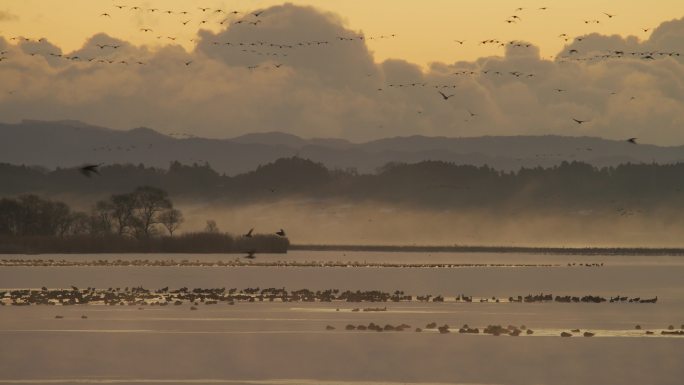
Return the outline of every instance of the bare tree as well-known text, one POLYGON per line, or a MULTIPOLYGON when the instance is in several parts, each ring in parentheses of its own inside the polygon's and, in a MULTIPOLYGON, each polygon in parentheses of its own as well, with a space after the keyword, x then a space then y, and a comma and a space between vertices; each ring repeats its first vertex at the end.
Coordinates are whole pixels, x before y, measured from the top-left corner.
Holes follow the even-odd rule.
POLYGON ((21 228, 21 218, 22 206, 16 199, 1 198, 0 201, 0 234, 7 235, 16 235, 20 234, 21 228))
POLYGON ((110 199, 111 219, 118 235, 121 236, 131 233, 134 215, 134 211, 136 203, 135 196, 132 194, 121 194, 117 195, 113 195, 110 199))
POLYGON ((57 235, 62 238, 70 233, 72 229, 73 223, 75 218, 69 207, 65 203, 61 202, 55 202, 51 204, 51 210, 50 216, 55 226, 57 235))
POLYGON ((78 212, 72 214, 72 219, 70 229, 69 231, 71 235, 99 235, 98 230, 96 227, 100 225, 95 219, 97 219, 93 216, 90 216, 84 213, 78 212))
POLYGON ((219 229, 217 223, 213 220, 207 220, 206 223, 205 232, 210 233, 219 233, 219 229))
POLYGON ((154 234, 156 225, 160 223, 159 216, 163 211, 172 208, 172 203, 168 198, 168 194, 163 190, 153 187, 146 186, 137 188, 134 192, 135 202, 135 218, 136 236, 141 237, 148 238, 154 234))
POLYGON ((89 232, 93 235, 102 234, 108 234, 112 232, 114 219, 113 212, 113 204, 109 201, 98 201, 92 211, 90 221, 91 223, 89 232))
POLYGON ((184 218, 182 214, 179 210, 171 208, 164 211, 159 215, 159 220, 162 225, 166 228, 172 238, 174 230, 177 230, 184 221, 184 218))

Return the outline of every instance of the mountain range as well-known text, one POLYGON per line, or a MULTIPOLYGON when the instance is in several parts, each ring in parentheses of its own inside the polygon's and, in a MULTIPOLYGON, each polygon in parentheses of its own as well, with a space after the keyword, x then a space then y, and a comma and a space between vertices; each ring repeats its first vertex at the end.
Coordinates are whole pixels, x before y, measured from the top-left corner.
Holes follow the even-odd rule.
POLYGON ((361 143, 354 143, 343 139, 325 138, 307 139, 281 132, 255 133, 227 139, 198 138, 189 133, 174 133, 166 134, 144 127, 127 130, 117 130, 95 126, 76 121, 49 121, 26 120, 15 124, 0 124, 0 162, 44 167, 49 169, 74 167, 88 163, 119 164, 143 164, 147 166, 166 168, 175 160, 185 164, 209 164, 220 173, 234 175, 250 171, 281 158, 297 156, 319 162, 331 169, 356 170, 360 173, 372 173, 389 163, 414 163, 427 160, 434 160, 479 166, 486 165, 498 170, 511 171, 522 167, 553 166, 565 161, 579 161, 601 167, 629 163, 653 163, 666 164, 684 161, 684 146, 670 147, 640 144, 590 137, 542 136, 491 136, 458 138, 417 136, 388 138, 361 143))

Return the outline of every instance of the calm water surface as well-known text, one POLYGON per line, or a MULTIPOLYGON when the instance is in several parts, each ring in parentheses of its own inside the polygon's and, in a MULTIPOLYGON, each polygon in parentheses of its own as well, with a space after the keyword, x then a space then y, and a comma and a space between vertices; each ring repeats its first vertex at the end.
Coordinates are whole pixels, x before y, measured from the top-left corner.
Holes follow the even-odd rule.
MULTIPOLYGON (((162 267, 0 267, 0 288, 92 286, 97 288, 141 286, 152 289, 163 287, 284 287, 288 289, 402 290, 409 294, 504 296, 543 292, 564 295, 583 295, 659 297, 657 304, 463 303, 388 303, 386 312, 353 312, 352 308, 372 305, 341 303, 239 303, 235 305, 200 305, 192 312, 187 304, 175 307, 99 306, 0 306, 0 383, 56 383, 195 384, 199 383, 290 384, 444 383, 453 384, 681 384, 684 377, 684 337, 659 337, 658 332, 672 323, 678 329, 684 322, 684 261, 682 257, 550 256, 505 254, 294 252, 284 255, 261 255, 259 260, 467 263, 510 263, 557 264, 561 267, 494 267, 427 269, 387 268, 162 267), (455 332, 442 335, 431 329, 418 334, 412 330, 432 322, 457 328, 464 324, 481 328, 490 324, 524 325, 535 330, 535 335, 518 337, 460 334, 455 332), (347 324, 410 324, 412 329, 402 332, 364 332, 343 330, 347 324), (576 328, 596 332, 595 338, 560 338, 558 333, 576 328), (567 267, 567 263, 605 263, 601 268, 567 267), (652 337, 633 329, 636 324, 657 332, 652 337)), ((20 257, 82 260, 110 258, 147 259, 232 260, 235 256, 206 255, 45 255, 20 257)))

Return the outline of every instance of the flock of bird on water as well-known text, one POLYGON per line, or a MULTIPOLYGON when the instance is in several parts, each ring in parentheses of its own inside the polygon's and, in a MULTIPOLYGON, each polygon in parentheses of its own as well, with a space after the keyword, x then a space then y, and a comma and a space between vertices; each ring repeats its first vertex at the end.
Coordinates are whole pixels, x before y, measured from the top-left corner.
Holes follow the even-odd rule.
MULTIPOLYGON (((0 306, 60 305, 64 306, 85 305, 128 306, 138 306, 138 310, 142 310, 146 307, 181 306, 189 302, 191 311, 197 311, 200 304, 207 305, 265 302, 314 302, 331 303, 335 302, 358 303, 368 302, 375 303, 401 303, 409 302, 440 303, 445 301, 445 297, 428 295, 418 296, 408 295, 402 291, 384 292, 375 290, 367 291, 342 291, 335 289, 313 291, 306 289, 291 291, 281 288, 247 288, 242 290, 221 288, 201 288, 189 289, 185 287, 171 290, 167 287, 156 290, 148 290, 141 287, 97 289, 89 287, 84 289, 73 286, 69 289, 25 289, 4 291, 0 292, 0 306)), ((458 303, 488 302, 527 303, 601 303, 608 302, 606 298, 591 295, 582 297, 556 296, 543 294, 519 296, 501 300, 495 297, 474 299, 463 294, 446 300, 458 303)), ((424 328, 416 327, 414 332, 433 331, 445 334, 457 330, 459 334, 486 334, 495 336, 506 335, 514 337, 522 335, 532 335, 536 333, 524 325, 503 327, 499 325, 489 325, 481 329, 465 325, 455 330, 446 325, 440 326, 435 322, 430 322, 424 328)), ((363 324, 347 324, 344 329, 350 331, 401 332, 412 327, 406 324, 396 326, 388 324, 384 326, 372 322, 367 326, 363 324)), ((648 304, 657 302, 657 297, 651 299, 629 298, 618 295, 609 299, 610 303, 621 302, 648 304)), ((335 312, 387 312, 387 306, 383 307, 342 309, 337 307, 335 312)), ((597 333, 586 330, 573 329, 569 332, 564 331, 560 333, 560 337, 571 337, 580 333, 585 337, 593 337, 597 333)), ((677 331, 672 324, 658 334, 665 336, 684 336, 684 324, 677 331)), ((337 330, 335 326, 328 325, 324 328, 329 331, 337 330)), ((647 330, 642 335, 655 335, 655 331, 647 330)), ((637 324, 633 330, 641 332, 642 326, 637 324)), ((58 314, 54 319, 64 319, 64 315, 58 314)), ((88 315, 82 314, 80 319, 88 319, 88 315)))

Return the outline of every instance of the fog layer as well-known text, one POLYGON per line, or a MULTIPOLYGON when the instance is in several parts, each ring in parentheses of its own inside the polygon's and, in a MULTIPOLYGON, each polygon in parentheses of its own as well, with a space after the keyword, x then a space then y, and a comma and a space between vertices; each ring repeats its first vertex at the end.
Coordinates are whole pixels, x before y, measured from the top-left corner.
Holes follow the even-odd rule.
POLYGON ((331 201, 297 200, 285 200, 272 203, 229 206, 179 203, 186 217, 182 230, 201 229, 207 219, 215 220, 221 230, 240 235, 253 227, 259 232, 274 232, 281 228, 285 229, 293 244, 407 245, 490 245, 596 247, 684 247, 680 230, 684 225, 681 213, 664 208, 646 214, 620 215, 613 212, 595 212, 590 210, 566 211, 504 210, 441 210, 419 209, 373 202, 351 204, 331 201))

